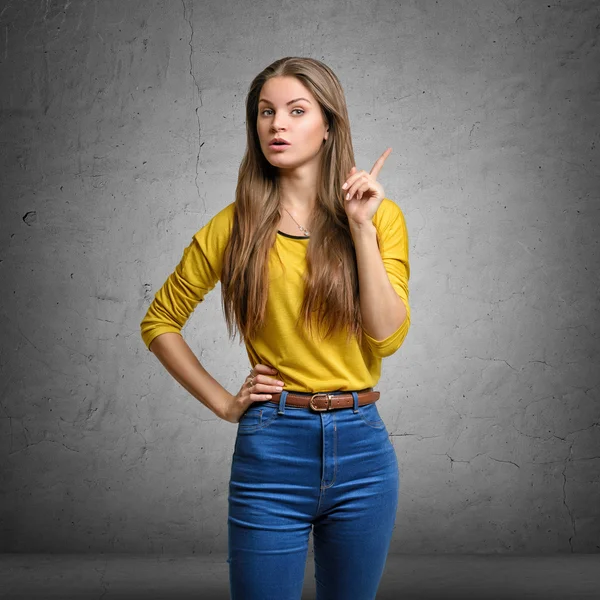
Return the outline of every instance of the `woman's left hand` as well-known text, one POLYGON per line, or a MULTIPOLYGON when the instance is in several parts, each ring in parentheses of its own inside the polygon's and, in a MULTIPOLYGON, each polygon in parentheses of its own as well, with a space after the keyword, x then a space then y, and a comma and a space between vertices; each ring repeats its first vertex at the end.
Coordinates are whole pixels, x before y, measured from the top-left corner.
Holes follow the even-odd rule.
POLYGON ((393 149, 390 146, 378 159, 369 173, 363 170, 358 172, 355 166, 353 166, 346 181, 342 187, 345 193, 345 197, 344 207, 349 220, 350 225, 361 226, 370 223, 384 197, 384 190, 381 184, 375 180, 385 161, 393 149))

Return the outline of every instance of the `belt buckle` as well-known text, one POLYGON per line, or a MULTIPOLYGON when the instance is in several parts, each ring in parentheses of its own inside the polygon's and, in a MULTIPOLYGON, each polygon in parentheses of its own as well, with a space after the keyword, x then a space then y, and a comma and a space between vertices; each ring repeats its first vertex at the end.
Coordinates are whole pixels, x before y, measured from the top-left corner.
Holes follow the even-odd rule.
POLYGON ((316 393, 311 396, 309 403, 310 408, 317 412, 322 412, 330 410, 331 406, 331 398, 330 394, 324 393, 316 393), (318 396, 324 396, 328 399, 327 406, 324 408, 319 408, 315 405, 313 403, 314 398, 318 396))

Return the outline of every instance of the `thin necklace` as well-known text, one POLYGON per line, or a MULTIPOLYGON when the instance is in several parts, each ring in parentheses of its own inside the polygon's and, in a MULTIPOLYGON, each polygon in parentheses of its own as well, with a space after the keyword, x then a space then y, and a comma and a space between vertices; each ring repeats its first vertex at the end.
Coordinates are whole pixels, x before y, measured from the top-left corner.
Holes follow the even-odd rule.
POLYGON ((297 222, 288 210, 284 207, 283 207, 290 216, 298 226, 305 236, 310 236, 310 235, 309 231, 297 222))

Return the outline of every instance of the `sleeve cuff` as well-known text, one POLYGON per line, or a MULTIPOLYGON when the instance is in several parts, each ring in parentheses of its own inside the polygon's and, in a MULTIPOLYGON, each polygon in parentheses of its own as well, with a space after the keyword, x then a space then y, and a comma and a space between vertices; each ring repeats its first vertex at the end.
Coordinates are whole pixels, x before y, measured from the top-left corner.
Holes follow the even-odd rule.
POLYGON ((155 338, 164 333, 171 332, 181 335, 181 330, 173 326, 161 326, 153 329, 147 333, 142 333, 142 338, 149 352, 150 350, 150 345, 155 338))
POLYGON ((389 356, 398 350, 403 343, 407 335, 410 325, 410 309, 408 303, 403 299, 402 299, 407 311, 406 317, 398 329, 383 340, 377 340, 369 335, 363 330, 363 335, 375 356, 382 358, 389 356))

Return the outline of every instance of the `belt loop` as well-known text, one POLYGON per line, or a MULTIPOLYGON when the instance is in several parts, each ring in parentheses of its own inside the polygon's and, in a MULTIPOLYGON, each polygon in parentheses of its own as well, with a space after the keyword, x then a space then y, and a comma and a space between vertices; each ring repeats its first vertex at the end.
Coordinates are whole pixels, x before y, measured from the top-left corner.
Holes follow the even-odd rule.
POLYGON ((353 391, 352 390, 353 402, 353 413, 358 413, 358 396, 357 392, 353 391))
POLYGON ((278 414, 285 414, 285 403, 288 392, 289 391, 283 390, 285 391, 282 391, 280 396, 279 403, 278 414))

